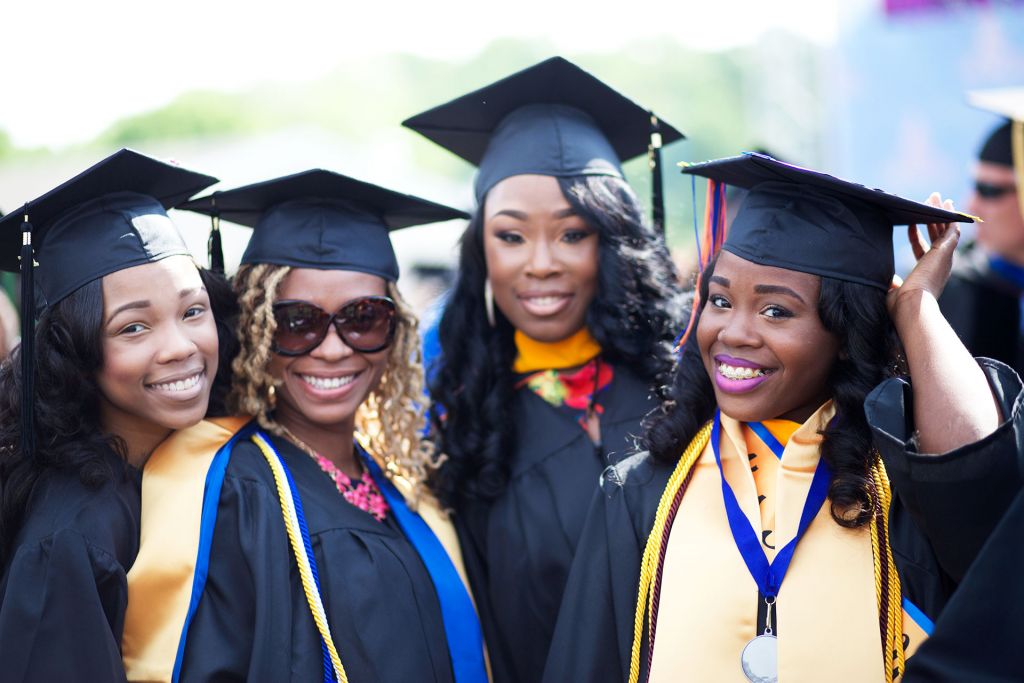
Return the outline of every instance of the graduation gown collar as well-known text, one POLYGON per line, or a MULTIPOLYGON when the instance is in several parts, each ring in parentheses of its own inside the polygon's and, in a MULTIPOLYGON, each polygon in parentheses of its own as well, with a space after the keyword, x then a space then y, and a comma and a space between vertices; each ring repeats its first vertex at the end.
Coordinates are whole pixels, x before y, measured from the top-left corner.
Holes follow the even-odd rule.
POLYGON ((517 356, 513 365, 513 371, 518 374, 523 374, 543 370, 560 370, 581 366, 598 356, 601 352, 601 347, 585 325, 578 331, 564 340, 549 343, 535 340, 518 330, 514 333, 514 340, 517 350, 517 356))

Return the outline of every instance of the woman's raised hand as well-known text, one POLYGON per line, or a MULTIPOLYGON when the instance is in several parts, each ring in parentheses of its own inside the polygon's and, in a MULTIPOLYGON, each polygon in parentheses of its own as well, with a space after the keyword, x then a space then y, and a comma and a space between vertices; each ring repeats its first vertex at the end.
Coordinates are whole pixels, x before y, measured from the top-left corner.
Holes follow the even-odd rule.
MULTIPOLYGON (((959 223, 934 223, 927 225, 928 236, 927 241, 917 225, 909 225, 908 236, 917 263, 902 285, 890 290, 887 301, 890 314, 894 314, 899 303, 918 291, 926 292, 937 300, 950 276, 955 251, 960 235, 959 223)), ((931 194, 926 203, 932 206, 952 211, 953 207, 952 199, 943 201, 940 194, 936 192, 931 194)))

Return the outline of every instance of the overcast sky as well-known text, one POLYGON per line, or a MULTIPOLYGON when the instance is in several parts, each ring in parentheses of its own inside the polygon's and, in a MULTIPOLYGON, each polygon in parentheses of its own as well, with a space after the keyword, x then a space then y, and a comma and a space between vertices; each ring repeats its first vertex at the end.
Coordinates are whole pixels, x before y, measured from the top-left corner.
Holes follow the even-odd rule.
POLYGON ((260 81, 293 81, 317 78, 343 65, 348 56, 402 52, 449 60, 465 59, 498 37, 542 38, 564 52, 610 51, 628 42, 658 35, 672 35, 694 49, 716 50, 751 42, 767 29, 783 27, 824 45, 836 40, 838 0, 630 0, 615 16, 601 9, 612 4, 598 0, 517 0, 509 4, 483 0, 370 0, 286 0, 282 2, 222 0, 63 0, 55 1, 5 3, 0 56, 0 126, 17 145, 58 147, 90 139, 118 118, 159 107, 185 91, 198 88, 237 90, 260 81))

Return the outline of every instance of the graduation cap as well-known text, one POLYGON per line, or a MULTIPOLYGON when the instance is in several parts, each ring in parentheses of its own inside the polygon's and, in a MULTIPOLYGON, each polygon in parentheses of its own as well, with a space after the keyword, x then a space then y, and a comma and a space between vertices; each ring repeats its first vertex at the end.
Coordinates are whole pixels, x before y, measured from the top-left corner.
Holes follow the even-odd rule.
POLYGON ((114 272, 172 256, 190 253, 165 211, 218 181, 213 177, 190 171, 124 148, 0 219, 0 270, 21 272, 22 450, 28 456, 33 450, 32 391, 35 314, 47 306, 53 305, 86 284, 114 272))
POLYGON ((265 263, 304 268, 352 270, 373 274, 390 281, 398 280, 398 266, 388 231, 411 226, 469 217, 462 211, 322 169, 315 169, 208 195, 183 204, 179 208, 217 217, 255 229, 241 260, 243 264, 265 263))
POLYGON ((974 106, 1009 119, 993 130, 983 145, 979 153, 979 160, 1014 167, 1014 157, 1024 157, 1024 134, 1018 142, 1014 140, 1011 132, 1015 121, 1017 126, 1024 125, 1024 86, 972 91, 967 93, 968 101, 974 106), (1022 147, 1019 151, 1015 150, 1015 146, 1022 147))
MULTIPOLYGON (((709 178, 709 217, 700 258, 701 272, 721 248, 757 264, 798 271, 870 286, 887 292, 895 273, 893 249, 893 226, 900 225, 975 221, 971 216, 934 207, 816 171, 782 162, 765 155, 749 152, 739 156, 685 165, 683 173, 709 178), (726 234, 724 226, 724 185, 738 186, 749 191, 726 234)), ((684 344, 693 326, 692 318, 677 344, 684 344)), ((695 301, 694 312, 700 307, 695 301)))
POLYGON ((716 182, 748 189, 749 193, 734 220, 721 248, 759 264, 789 269, 871 286, 887 291, 895 273, 892 242, 893 226, 931 223, 974 222, 971 216, 934 207, 812 170, 778 161, 766 155, 747 153, 739 156, 687 165, 682 172, 706 177, 716 182))
POLYGON ((479 168, 473 187, 478 204, 495 184, 513 175, 534 174, 562 177, 589 175, 623 176, 621 162, 647 152, 652 170, 652 190, 656 225, 663 227, 663 204, 660 165, 660 146, 685 138, 681 132, 563 57, 554 57, 403 121, 403 125, 421 134, 479 168))
MULTIPOLYGON (((1012 167, 1014 170, 1018 189, 1024 188, 1024 86, 972 91, 968 93, 968 101, 974 106, 1008 118, 1008 120, 994 130, 987 139, 979 153, 979 160, 1012 167)), ((1018 191, 1021 212, 1024 216, 1024 192, 1018 191)))

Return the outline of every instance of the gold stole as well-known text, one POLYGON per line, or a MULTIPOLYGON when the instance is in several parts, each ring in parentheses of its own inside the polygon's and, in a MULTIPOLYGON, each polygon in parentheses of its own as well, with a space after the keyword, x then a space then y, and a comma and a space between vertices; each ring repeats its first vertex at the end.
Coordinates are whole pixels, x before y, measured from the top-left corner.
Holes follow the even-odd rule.
MULTIPOLYGON (((758 591, 733 540, 722 499, 721 481, 710 443, 701 454, 671 530, 665 557, 650 681, 658 683, 681 680, 746 682, 740 666, 740 653, 747 642, 756 636, 758 591)), ((885 681, 871 540, 868 528, 846 529, 834 523, 826 501, 800 541, 779 595, 774 617, 779 628, 778 667, 779 681, 885 681)), ((720 450, 724 472, 754 530, 775 527, 766 542, 779 550, 794 536, 820 453, 820 434, 835 412, 829 401, 787 439, 781 425, 766 423, 779 440, 786 445, 782 462, 772 463, 775 457, 747 427, 723 414, 720 450), (751 466, 764 462, 774 470, 773 476, 761 477, 766 503, 774 500, 774 510, 764 516, 751 466)), ((926 635, 905 613, 904 628, 911 641, 906 654, 910 656, 926 635)), ((771 559, 775 551, 765 547, 771 559)))
POLYGON ((216 452, 251 419, 238 417, 205 420, 192 427, 174 433, 158 447, 143 469, 140 544, 139 553, 128 575, 128 604, 122 641, 122 654, 128 681, 170 681, 190 600, 199 545, 203 497, 207 474, 216 452))

